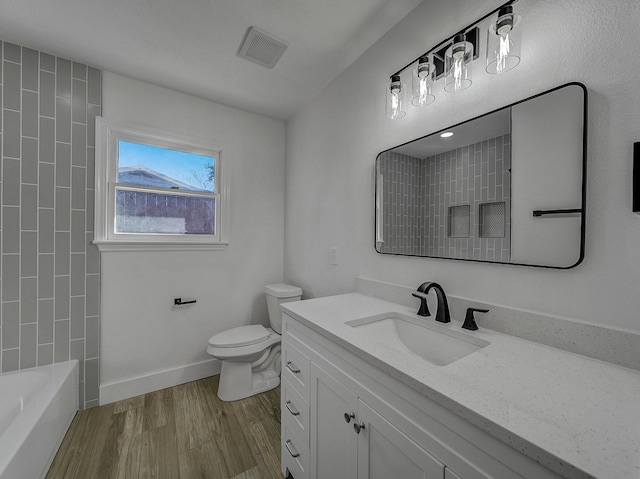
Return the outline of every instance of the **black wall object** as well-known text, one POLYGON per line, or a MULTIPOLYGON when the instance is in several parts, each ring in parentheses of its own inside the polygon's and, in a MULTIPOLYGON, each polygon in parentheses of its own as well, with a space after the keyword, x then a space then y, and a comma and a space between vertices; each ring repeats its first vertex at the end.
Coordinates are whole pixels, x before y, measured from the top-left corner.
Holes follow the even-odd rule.
POLYGON ((638 214, 640 214, 640 142, 634 142, 633 175, 633 211, 638 214))

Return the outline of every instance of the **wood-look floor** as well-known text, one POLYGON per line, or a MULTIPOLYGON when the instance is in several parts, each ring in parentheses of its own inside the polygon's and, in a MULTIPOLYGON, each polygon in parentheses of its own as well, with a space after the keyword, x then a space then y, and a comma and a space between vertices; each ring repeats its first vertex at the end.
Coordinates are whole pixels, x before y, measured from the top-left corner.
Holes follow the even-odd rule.
POLYGON ((177 479, 205 478, 210 479, 282 479, 280 468, 280 388, 239 401, 221 402, 216 395, 219 375, 118 402, 78 412, 73 421, 47 474, 46 479, 158 478, 177 479))

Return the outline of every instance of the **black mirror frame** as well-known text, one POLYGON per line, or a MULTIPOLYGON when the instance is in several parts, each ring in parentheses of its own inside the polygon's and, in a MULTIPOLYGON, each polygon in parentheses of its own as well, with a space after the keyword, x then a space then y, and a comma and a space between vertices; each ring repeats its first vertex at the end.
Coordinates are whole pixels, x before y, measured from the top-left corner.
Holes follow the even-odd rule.
POLYGON ((574 264, 567 266, 554 266, 534 264, 505 262, 485 260, 409 254, 393 253, 384 253, 377 250, 376 245, 377 218, 375 206, 378 200, 377 176, 374 185, 374 251, 379 254, 385 255, 461 261, 505 265, 535 267, 539 268, 567 270, 576 267, 584 260, 585 254, 586 232, 586 206, 587 152, 588 108, 588 95, 586 86, 580 82, 570 82, 531 96, 519 101, 506 105, 465 121, 455 124, 380 152, 376 157, 376 162, 380 155, 411 143, 446 131, 475 120, 544 95, 569 86, 579 86, 583 92, 583 106, 582 167, 581 206, 579 210, 581 217, 580 246, 580 252, 578 260, 574 264))

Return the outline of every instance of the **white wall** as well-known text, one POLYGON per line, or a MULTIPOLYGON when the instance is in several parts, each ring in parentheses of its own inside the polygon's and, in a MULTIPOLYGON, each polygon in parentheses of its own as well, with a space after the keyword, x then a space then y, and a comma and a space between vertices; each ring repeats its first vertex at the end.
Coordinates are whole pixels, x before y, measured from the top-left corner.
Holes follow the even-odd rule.
POLYGON ((584 113, 583 102, 584 94, 582 89, 575 84, 516 105, 511 108, 511 137, 512 141, 511 162, 511 261, 515 263, 568 267, 575 264, 580 258, 581 224, 581 214, 533 217, 532 210, 572 209, 580 208, 582 203, 582 176, 575 172, 581 172, 584 158, 583 151, 584 113))
POLYGON ((522 61, 518 68, 501 76, 490 76, 480 72, 470 89, 454 95, 437 91, 437 101, 422 112, 411 108, 403 120, 396 122, 384 118, 384 97, 389 75, 428 48, 501 3, 497 1, 452 0, 445 2, 423 2, 326 89, 311 105, 287 123, 287 142, 285 248, 285 280, 301 286, 308 298, 353 290, 356 274, 405 285, 416 285, 425 280, 437 280, 453 295, 586 320, 611 326, 640 330, 640 218, 631 211, 632 142, 640 140, 640 92, 637 24, 640 20, 640 3, 635 0, 600 1, 596 0, 520 1, 515 10, 524 11, 522 61), (586 258, 580 266, 566 271, 421 258, 385 256, 374 252, 374 159, 380 151, 570 81, 582 81, 589 89, 587 227, 586 258), (330 266, 329 253, 332 246, 339 249, 339 265, 330 266))
POLYGON ((208 338, 215 333, 234 326, 259 323, 269 324, 263 289, 264 284, 283 281, 285 126, 282 122, 237 110, 160 87, 105 72, 103 76, 103 116, 108 119, 190 136, 208 138, 229 146, 225 167, 229 167, 231 194, 230 243, 226 251, 102 252, 101 402, 165 386, 196 375, 214 374, 217 366, 205 352, 208 338), (173 307, 174 297, 197 298, 197 303, 191 306, 173 307), (150 375, 146 380, 136 380, 150 375))

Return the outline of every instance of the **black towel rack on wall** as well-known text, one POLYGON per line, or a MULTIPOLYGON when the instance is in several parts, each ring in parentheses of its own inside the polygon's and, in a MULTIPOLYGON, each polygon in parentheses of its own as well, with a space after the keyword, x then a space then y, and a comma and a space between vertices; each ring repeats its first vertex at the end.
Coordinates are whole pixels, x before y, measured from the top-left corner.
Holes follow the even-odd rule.
POLYGON ((577 214, 581 214, 583 209, 575 208, 573 209, 564 209, 542 210, 532 210, 533 217, 539 217, 549 215, 554 215, 577 214))

